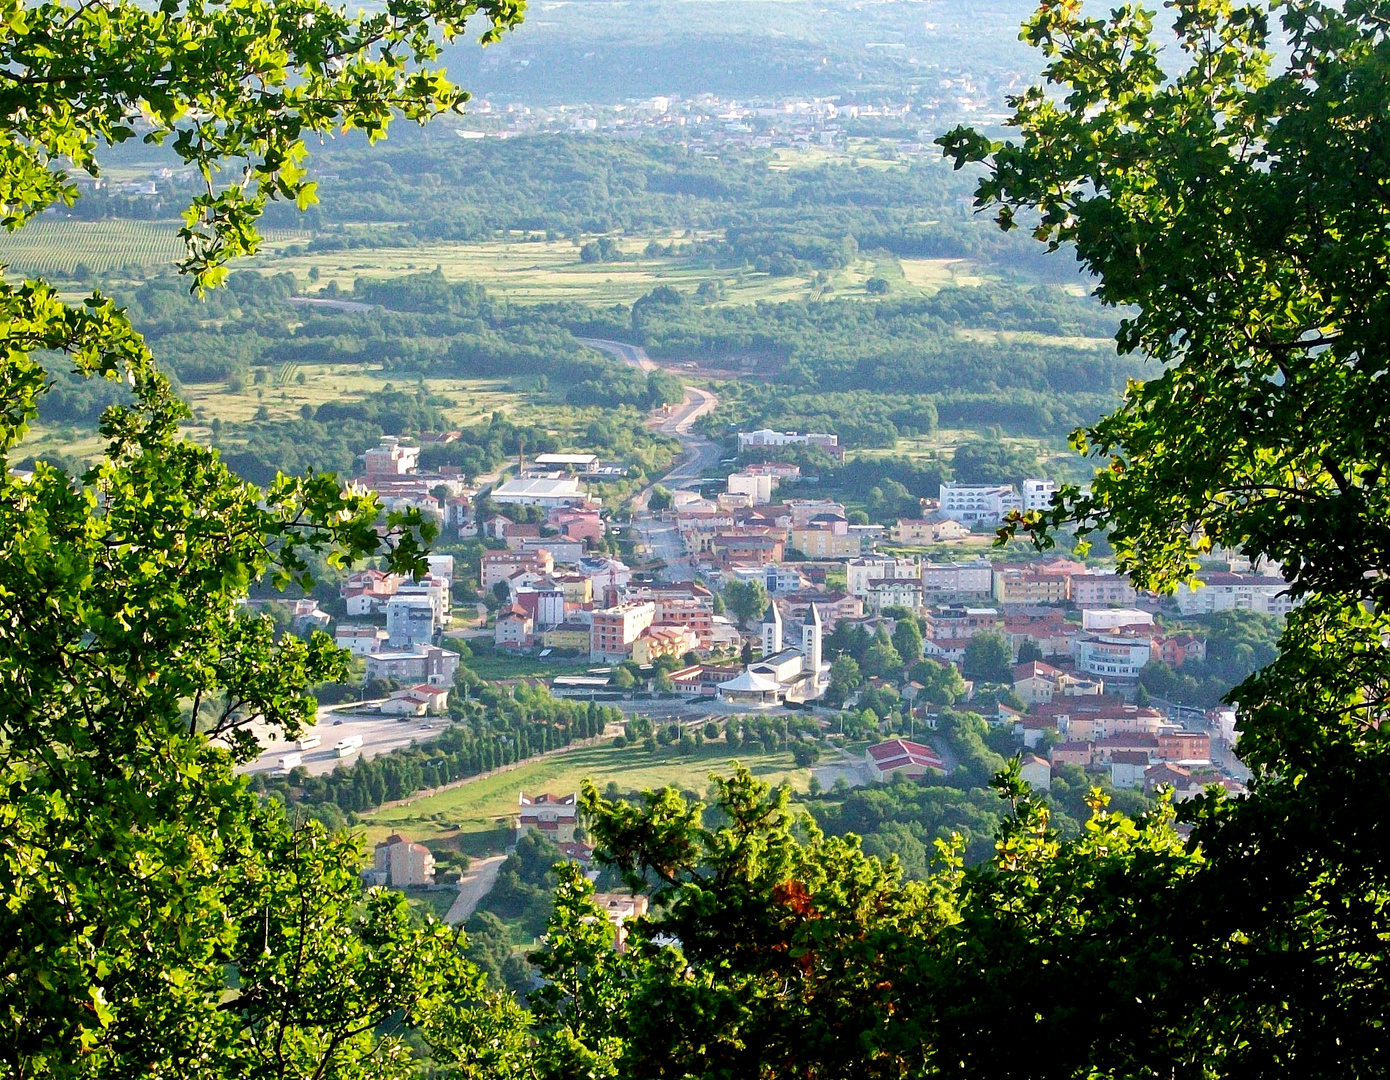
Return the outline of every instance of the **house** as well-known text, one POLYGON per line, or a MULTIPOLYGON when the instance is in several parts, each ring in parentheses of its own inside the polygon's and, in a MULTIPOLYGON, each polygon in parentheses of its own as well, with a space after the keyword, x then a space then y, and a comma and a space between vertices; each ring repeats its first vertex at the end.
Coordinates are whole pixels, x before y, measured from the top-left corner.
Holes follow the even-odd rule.
POLYGON ((585 556, 586 544, 584 540, 551 536, 549 537, 529 537, 521 539, 516 550, 526 553, 544 550, 550 553, 555 564, 571 566, 576 564, 585 556))
POLYGON ((1115 755, 1128 752, 1143 752, 1151 763, 1158 760, 1160 751, 1158 736, 1142 733, 1120 733, 1096 739, 1092 744, 1093 760, 1098 764, 1108 765, 1113 759, 1115 755))
POLYGON ((898 775, 916 779, 930 773, 944 774, 944 762, 933 748, 916 742, 900 739, 893 739, 869 747, 866 752, 866 763, 873 778, 881 783, 898 775))
POLYGON ((480 576, 481 587, 485 591, 493 589, 496 584, 508 581, 517 571, 529 571, 538 575, 550 575, 554 569, 554 558, 547 549, 533 551, 485 551, 481 559, 480 576))
POLYGON ((587 652, 590 640, 591 628, 589 622, 567 621, 542 631, 541 640, 543 647, 548 648, 587 652))
POLYGON ((712 697, 717 695, 721 684, 736 678, 742 673, 740 667, 733 665, 719 665, 697 664, 671 672, 670 676, 676 687, 677 693, 692 697, 712 697))
POLYGON ((395 476, 403 476, 415 472, 418 466, 420 447, 404 445, 397 436, 381 436, 379 446, 364 452, 365 473, 370 480, 395 476))
POLYGON ((1210 760, 1210 735, 1204 731, 1182 731, 1163 731, 1158 734, 1159 748, 1158 757, 1165 761, 1173 761, 1189 763, 1206 762, 1210 760))
POLYGON ((1022 739, 1025 747, 1029 749, 1037 749, 1047 736, 1058 734, 1058 722, 1055 717, 1030 714, 1017 719, 1014 728, 1015 735, 1022 739))
POLYGON ((1058 683, 1062 673, 1059 669, 1040 661, 1033 661, 1015 665, 1012 671, 1012 684, 1015 693, 1028 705, 1050 702, 1058 692, 1058 683))
POLYGON ((738 432, 739 453, 741 457, 749 450, 803 445, 815 447, 825 451, 837 460, 843 460, 844 452, 839 444, 838 435, 831 433, 811 433, 781 432, 768 429, 760 429, 750 432, 738 432))
POLYGON ((906 558, 881 555, 868 555, 850 560, 845 566, 846 578, 846 590, 852 595, 867 599, 872 583, 882 580, 918 580, 920 571, 919 564, 915 558, 906 558))
POLYGON ((564 507, 551 509, 547 516, 547 523, 569 539, 581 541, 591 547, 597 547, 602 541, 606 530, 597 510, 582 509, 577 507, 564 507))
POLYGON ((386 602, 394 595, 404 579, 402 575, 384 573, 373 568, 348 575, 340 591, 349 617, 384 614, 386 602))
POLYGON ((1002 604, 1062 604, 1070 600, 1070 584, 1072 579, 1069 574, 1049 572, 1031 567, 995 567, 993 583, 993 597, 1002 604))
POLYGON ((988 597, 993 591, 993 565, 985 559, 978 559, 967 562, 936 563, 923 561, 920 566, 920 570, 923 592, 932 596, 934 600, 951 598, 988 597))
POLYGON ((1179 587, 1175 597, 1180 613, 1185 616, 1205 614, 1228 610, 1247 610, 1275 615, 1285 615, 1292 610, 1293 600, 1287 593, 1289 586, 1280 578, 1249 574, 1208 571, 1202 571, 1197 576, 1198 586, 1179 587))
POLYGON ((335 644, 340 648, 346 649, 354 656, 366 656, 379 651, 387 642, 388 636, 385 630, 375 626, 348 624, 339 624, 335 630, 335 644))
POLYGON ((1202 785, 1196 780, 1188 769, 1170 763, 1164 762, 1152 766, 1144 772, 1144 789, 1146 793, 1153 794, 1164 789, 1171 789, 1173 802, 1181 802, 1195 797, 1201 793, 1202 785))
POLYGON ((1022 509, 1026 512, 1050 509, 1052 497, 1058 491, 1058 484, 1054 481, 1030 478, 1023 480, 1021 489, 1022 509))
POLYGON ((625 951, 627 935, 626 923, 632 919, 641 917, 647 914, 649 901, 645 895, 622 893, 595 893, 592 898, 593 902, 603 910, 608 919, 615 927, 615 949, 619 952, 625 951))
POLYGON ((684 626, 652 625, 645 629, 632 643, 631 657, 634 662, 643 667, 648 666, 661 657, 680 658, 695 649, 698 643, 694 632, 684 626))
POLYGON ((411 716, 440 715, 446 712, 449 692, 448 688, 426 684, 421 684, 392 693, 379 707, 381 713, 391 715, 411 716))
POLYGON ((1085 631, 1102 633, 1130 627, 1137 632, 1154 626, 1154 616, 1148 612, 1132 608, 1091 609, 1087 608, 1082 610, 1082 626, 1085 631))
POLYGON ((559 844, 574 842, 575 829, 578 823, 578 811, 577 792, 561 796, 545 793, 528 796, 522 791, 519 796, 520 811, 516 822, 516 835, 517 839, 529 832, 539 832, 559 844))
POLYGON ((1093 756, 1093 748, 1091 743, 1079 741, 1065 741, 1053 745, 1050 752, 1050 761, 1053 766, 1064 765, 1075 765, 1086 767, 1091 764, 1093 756))
POLYGON ((792 528, 790 546, 794 550, 809 558, 824 559, 847 559, 860 555, 862 551, 862 542, 859 536, 848 532, 847 522, 842 519, 827 519, 803 528, 792 528))
POLYGON ((374 848, 374 869, 385 876, 388 883, 394 887, 415 887, 433 884, 435 865, 434 855, 423 845, 412 842, 397 834, 393 834, 374 848))
POLYGON ((505 543, 508 549, 514 551, 520 550, 524 541, 539 539, 541 535, 539 523, 515 523, 505 519, 500 531, 500 537, 505 543))
POLYGON ((1112 605, 1132 606, 1138 595, 1128 578, 1117 574, 1080 574, 1072 576, 1071 587, 1071 599, 1076 606, 1084 608, 1112 605))
POLYGON ((1143 786, 1145 775, 1151 765, 1148 754, 1142 750, 1114 751, 1109 759, 1111 784, 1118 789, 1130 789, 1143 786))
POLYGON ((526 647, 530 644, 534 628, 534 622, 530 613, 521 605, 513 605, 499 613, 495 626, 494 638, 496 645, 514 648, 526 647))
POLYGON ((880 613, 890 608, 905 608, 914 612, 921 607, 920 581, 913 579, 883 579, 875 580, 869 585, 866 602, 866 609, 871 612, 880 613))
POLYGON ((1046 760, 1034 754, 1023 755, 1020 771, 1020 776, 1035 791, 1050 791, 1051 771, 1051 764, 1046 760))

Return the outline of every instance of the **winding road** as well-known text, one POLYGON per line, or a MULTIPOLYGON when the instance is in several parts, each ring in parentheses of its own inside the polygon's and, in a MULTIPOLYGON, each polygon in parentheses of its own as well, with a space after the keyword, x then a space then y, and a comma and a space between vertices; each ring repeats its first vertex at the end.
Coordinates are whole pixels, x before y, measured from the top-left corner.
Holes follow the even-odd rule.
MULTIPOLYGON (((719 398, 706 388, 686 386, 683 402, 660 422, 658 430, 680 441, 687 456, 657 482, 671 488, 684 488, 692 486, 720 461, 722 453, 721 447, 693 430, 694 422, 718 406, 719 398)), ((644 372, 651 372, 660 369, 643 348, 622 342, 600 339, 580 338, 584 344, 614 356, 644 372)), ((635 508, 645 510, 649 487, 634 499, 635 508)))

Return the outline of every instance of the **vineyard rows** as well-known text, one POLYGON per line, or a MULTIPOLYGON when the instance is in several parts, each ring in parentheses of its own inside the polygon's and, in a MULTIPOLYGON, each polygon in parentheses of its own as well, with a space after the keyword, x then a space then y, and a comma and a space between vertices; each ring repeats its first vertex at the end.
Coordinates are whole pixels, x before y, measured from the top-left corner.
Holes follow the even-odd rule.
MULTIPOLYGON (((13 234, 0 234, 0 263, 11 270, 11 276, 64 276, 72 274, 79 265, 99 274, 125 268, 145 268, 173 265, 184 253, 176 222, 148 222, 120 219, 85 221, 41 217, 13 234)), ((298 239, 302 234, 288 230, 268 230, 263 233, 267 240, 298 239)))

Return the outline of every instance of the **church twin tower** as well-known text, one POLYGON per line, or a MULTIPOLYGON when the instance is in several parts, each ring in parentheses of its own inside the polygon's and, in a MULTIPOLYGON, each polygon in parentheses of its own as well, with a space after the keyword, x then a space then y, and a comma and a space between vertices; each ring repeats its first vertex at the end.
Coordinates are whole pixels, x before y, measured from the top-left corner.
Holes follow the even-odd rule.
MULTIPOLYGON (((803 624, 799 651, 803 659, 803 671, 819 677, 824 668, 822 657, 823 623, 816 605, 811 604, 807 621, 803 624)), ((775 602, 770 601, 761 625, 762 658, 766 661, 784 652, 783 624, 782 618, 775 602)))

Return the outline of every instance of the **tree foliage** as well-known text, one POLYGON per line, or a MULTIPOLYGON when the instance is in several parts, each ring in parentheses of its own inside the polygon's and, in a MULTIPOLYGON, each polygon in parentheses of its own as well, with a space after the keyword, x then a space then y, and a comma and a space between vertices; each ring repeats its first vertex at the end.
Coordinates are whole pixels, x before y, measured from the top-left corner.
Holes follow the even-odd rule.
MULTIPOLYGON (((382 552, 395 570, 418 572, 431 530, 416 517, 395 517, 383 542, 375 499, 345 492, 333 476, 276 477, 261 490, 236 479, 214 452, 179 439, 177 424, 188 415, 122 311, 100 295, 73 306, 42 281, 0 288, 0 701, 1 939, 0 1070, 11 1076, 397 1076, 412 1067, 398 1030, 418 1024, 445 995, 467 1000, 478 988, 449 931, 413 924, 400 897, 359 893, 357 841, 287 820, 276 804, 258 802, 232 770, 259 752, 253 725, 293 736, 314 713, 313 685, 345 676, 346 658, 325 638, 275 637, 271 620, 243 615, 238 603, 256 580, 311 586, 310 564, 325 558, 334 568, 382 552), (106 379, 128 388, 102 415, 103 458, 77 477, 41 463, 28 474, 11 473, 10 460, 50 383, 49 369, 67 361, 80 378, 106 379)), ((198 288, 217 284, 230 257, 256 250, 255 220, 269 199, 313 200, 302 164, 305 135, 352 128, 379 137, 394 113, 420 120, 461 103, 464 93, 425 67, 475 13, 485 20, 489 40, 521 15, 510 3, 406 3, 356 19, 323 2, 184 3, 12 4, 6 9, 0 133, 0 208, 10 229, 78 195, 68 170, 97 172, 100 146, 134 138, 168 144, 207 181, 185 216, 186 270, 198 288)))

